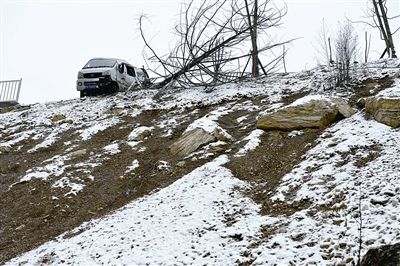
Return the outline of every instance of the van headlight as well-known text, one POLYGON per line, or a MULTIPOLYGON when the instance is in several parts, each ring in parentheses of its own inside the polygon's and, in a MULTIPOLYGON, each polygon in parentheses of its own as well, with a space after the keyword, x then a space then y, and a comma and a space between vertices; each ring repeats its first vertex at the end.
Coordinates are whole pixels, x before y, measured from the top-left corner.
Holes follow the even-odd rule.
POLYGON ((84 77, 83 74, 84 73, 78 72, 78 79, 80 79, 84 77))
POLYGON ((110 76, 111 74, 111 73, 108 69, 106 72, 105 70, 102 74, 102 76, 110 76))

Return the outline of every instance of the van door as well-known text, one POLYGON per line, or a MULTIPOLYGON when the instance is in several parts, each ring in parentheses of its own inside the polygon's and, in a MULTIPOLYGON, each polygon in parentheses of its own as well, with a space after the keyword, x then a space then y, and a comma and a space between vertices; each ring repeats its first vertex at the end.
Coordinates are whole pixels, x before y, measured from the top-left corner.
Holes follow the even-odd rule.
POLYGON ((126 64, 122 63, 117 66, 117 81, 119 85, 120 89, 126 90, 128 87, 128 81, 126 80, 127 74, 126 64))
POLYGON ((136 86, 138 82, 137 81, 137 74, 134 68, 128 65, 126 65, 127 71, 127 78, 128 88, 131 88, 136 86))

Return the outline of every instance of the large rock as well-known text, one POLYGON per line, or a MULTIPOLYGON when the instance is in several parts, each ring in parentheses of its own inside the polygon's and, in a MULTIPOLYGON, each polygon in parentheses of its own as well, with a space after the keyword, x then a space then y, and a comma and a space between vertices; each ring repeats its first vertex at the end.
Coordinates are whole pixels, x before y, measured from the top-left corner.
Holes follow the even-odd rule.
POLYGON ((374 248, 369 250, 363 258, 360 265, 363 266, 379 266, 383 265, 388 266, 396 266, 400 265, 400 243, 396 243, 398 244, 392 245, 382 246, 378 248, 374 248))
POLYGON ((201 147, 217 140, 216 137, 210 134, 203 129, 199 128, 194 129, 184 133, 178 140, 169 147, 171 153, 178 156, 184 157, 195 151, 201 147))
POLYGON ((378 96, 367 98, 365 102, 365 107, 366 111, 372 115, 377 121, 385 124, 392 127, 396 128, 400 126, 400 97, 391 97, 393 98, 386 97, 382 97, 378 95, 378 96))
POLYGON ((354 110, 343 99, 337 98, 331 98, 319 96, 316 96, 308 96, 297 101, 291 105, 278 110, 270 114, 264 115, 259 118, 257 122, 257 128, 268 130, 272 130, 276 129, 281 130, 289 130, 309 128, 324 128, 338 119, 338 115, 348 117, 354 114, 354 110))
POLYGON ((142 141, 147 138, 151 136, 151 131, 153 128, 151 127, 141 126, 136 128, 129 134, 128 139, 130 141, 142 141))

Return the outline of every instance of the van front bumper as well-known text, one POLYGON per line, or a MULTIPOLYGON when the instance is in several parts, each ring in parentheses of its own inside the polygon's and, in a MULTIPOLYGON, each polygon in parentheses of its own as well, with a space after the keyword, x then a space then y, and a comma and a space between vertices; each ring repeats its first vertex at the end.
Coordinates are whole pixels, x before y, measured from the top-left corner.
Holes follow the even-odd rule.
POLYGON ((91 90, 101 89, 109 87, 113 81, 112 80, 110 76, 101 76, 103 77, 95 78, 84 78, 78 79, 76 84, 78 92, 79 91, 88 90, 88 91, 91 90))

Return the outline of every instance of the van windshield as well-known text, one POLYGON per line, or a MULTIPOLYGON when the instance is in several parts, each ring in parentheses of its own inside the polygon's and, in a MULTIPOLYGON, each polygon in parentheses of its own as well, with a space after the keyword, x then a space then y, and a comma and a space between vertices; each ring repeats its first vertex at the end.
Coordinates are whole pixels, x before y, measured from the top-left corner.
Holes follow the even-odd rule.
POLYGON ((112 67, 115 65, 116 61, 117 60, 111 59, 91 59, 83 68, 83 69, 90 68, 97 68, 108 67, 112 67))

